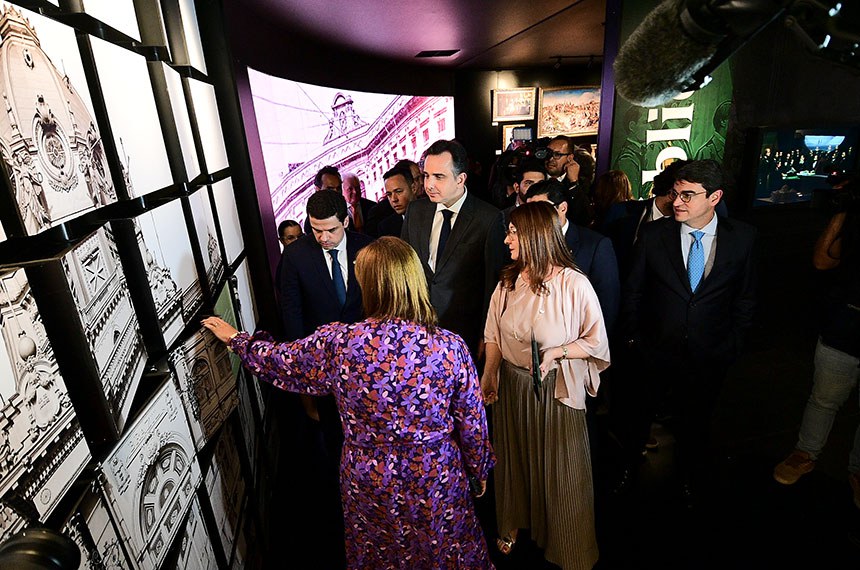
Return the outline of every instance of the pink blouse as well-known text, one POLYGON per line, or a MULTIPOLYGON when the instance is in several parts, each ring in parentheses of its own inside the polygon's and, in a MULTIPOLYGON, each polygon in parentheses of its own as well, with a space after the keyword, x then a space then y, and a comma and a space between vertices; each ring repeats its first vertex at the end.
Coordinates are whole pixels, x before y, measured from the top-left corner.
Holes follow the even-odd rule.
POLYGON ((504 359, 516 366, 527 369, 531 368, 531 331, 541 349, 575 343, 590 356, 585 359, 562 359, 554 365, 560 369, 554 396, 561 404, 578 409, 585 409, 585 394, 596 395, 599 384, 599 372, 607 368, 610 362, 608 339, 598 299, 587 277, 579 272, 566 268, 545 283, 549 293, 535 295, 522 277, 518 278, 514 290, 510 292, 498 284, 491 299, 484 335, 485 342, 498 344, 504 359))

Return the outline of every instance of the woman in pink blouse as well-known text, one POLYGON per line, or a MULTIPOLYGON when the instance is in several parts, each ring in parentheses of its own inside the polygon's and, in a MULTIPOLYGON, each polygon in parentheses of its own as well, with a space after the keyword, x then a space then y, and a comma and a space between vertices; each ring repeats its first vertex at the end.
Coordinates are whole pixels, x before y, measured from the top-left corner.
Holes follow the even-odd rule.
POLYGON ((594 525, 593 490, 585 410, 585 393, 595 396, 599 385, 599 372, 609 366, 608 340, 598 300, 586 276, 577 269, 565 243, 554 207, 546 202, 523 204, 512 211, 505 241, 514 262, 505 268, 491 301, 485 329, 486 361, 481 385, 486 404, 496 403, 494 417, 496 503, 500 550, 507 554, 513 546, 520 528, 528 528, 537 544, 545 550, 545 559, 567 570, 592 568, 599 558, 594 525), (532 338, 539 348, 540 383, 536 384, 531 374, 532 338))

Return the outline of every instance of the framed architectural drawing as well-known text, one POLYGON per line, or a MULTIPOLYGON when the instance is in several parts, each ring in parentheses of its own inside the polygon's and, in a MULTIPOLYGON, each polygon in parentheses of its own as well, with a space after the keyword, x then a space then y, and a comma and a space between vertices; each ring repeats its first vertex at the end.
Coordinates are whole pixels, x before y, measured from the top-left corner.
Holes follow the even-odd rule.
POLYGON ((22 530, 26 525, 26 519, 20 516, 17 512, 4 502, 0 501, 0 543, 4 542, 13 535, 22 530))
POLYGON ((104 227, 82 242, 69 253, 62 258, 61 262, 72 296, 77 307, 84 333, 99 371, 101 383, 117 429, 121 431, 127 417, 140 379, 143 373, 147 355, 141 335, 138 321, 131 302, 128 285, 117 253, 111 229, 104 227))
POLYGON ((175 200, 135 218, 138 231, 138 242, 144 262, 166 345, 170 347, 177 339, 185 326, 192 319, 203 302, 202 291, 196 270, 188 232, 180 200, 175 200))
POLYGON ((170 353, 169 358, 175 370, 182 402, 190 416, 189 420, 195 444, 200 450, 238 405, 238 394, 236 388, 236 378, 231 365, 230 354, 223 343, 219 341, 207 330, 201 328, 170 353))
POLYGON ((53 346, 47 337, 37 305, 23 269, 0 270, 0 498, 13 491, 17 498, 30 504, 32 511, 38 513, 40 521, 46 519, 90 460, 90 453, 71 405, 67 390, 55 359, 53 346))
POLYGON ((26 234, 32 235, 87 211, 116 201, 116 193, 105 158, 100 128, 96 121, 74 30, 31 12, 0 1, 0 28, 5 29, 0 52, 0 75, 4 84, 2 96, 6 112, 0 116, 0 156, 6 164, 26 234), (63 62, 59 69, 53 62, 63 62))
POLYGON ((200 189, 188 198, 191 205, 192 214, 194 219, 196 232, 206 271, 208 282, 212 289, 222 280, 225 270, 221 247, 218 240, 208 186, 200 189))
POLYGON ((528 88, 502 89, 495 89, 492 93, 492 118, 493 122, 513 121, 530 120, 534 119, 536 92, 536 88, 530 87, 528 88))
POLYGON ((174 181, 171 173, 146 61, 142 56, 92 36, 91 43, 103 94, 117 149, 130 196, 140 196, 171 185, 174 181))
POLYGON ((199 500, 195 498, 189 511, 183 533, 177 541, 174 547, 176 551, 168 558, 166 567, 188 570, 217 570, 218 566, 210 537, 205 525, 201 512, 199 500))
POLYGON ((232 183, 232 179, 228 178, 211 185, 215 199, 217 214, 219 220, 227 258, 226 262, 231 265, 243 251, 244 246, 232 183))
POLYGON ((101 496, 91 490, 87 490, 64 527, 62 532, 73 539, 81 551, 81 568, 128 568, 132 567, 127 559, 117 531, 110 519, 109 514, 101 496))
POLYGON ((597 133, 599 116, 600 98, 600 87, 558 87, 541 89, 538 117, 538 138, 562 135, 576 136, 593 135, 597 133))
POLYGON ((241 517, 246 497, 246 486, 241 473, 241 464, 232 427, 229 421, 220 433, 213 458, 205 477, 205 489, 210 501, 225 554, 230 560, 241 522, 241 517))
POLYGON ((210 84, 189 78, 187 80, 193 102, 195 116, 203 148, 207 172, 214 173, 229 166, 221 126, 221 122, 215 95, 214 87, 210 84))
POLYGON ((175 538, 183 529, 181 523, 190 507, 201 478, 190 431, 182 407, 182 403, 171 381, 164 384, 125 433, 122 439, 102 463, 103 484, 102 491, 106 505, 117 524, 119 537, 128 550, 135 568, 159 568, 175 538))

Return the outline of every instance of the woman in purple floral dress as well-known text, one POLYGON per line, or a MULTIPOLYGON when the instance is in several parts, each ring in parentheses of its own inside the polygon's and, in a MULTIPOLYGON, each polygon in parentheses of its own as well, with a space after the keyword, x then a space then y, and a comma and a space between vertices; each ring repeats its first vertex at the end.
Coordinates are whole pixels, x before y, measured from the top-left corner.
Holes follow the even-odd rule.
POLYGON ((307 338, 288 343, 274 343, 266 333, 240 333, 216 316, 205 319, 202 324, 228 345, 255 375, 285 390, 314 395, 335 394, 345 436, 340 479, 346 534, 347 561, 349 569, 492 569, 469 491, 470 476, 483 492, 494 457, 489 441, 481 391, 473 362, 462 338, 437 326, 419 259, 411 247, 397 238, 380 238, 359 252, 355 269, 368 319, 351 325, 336 323, 323 326, 307 338))

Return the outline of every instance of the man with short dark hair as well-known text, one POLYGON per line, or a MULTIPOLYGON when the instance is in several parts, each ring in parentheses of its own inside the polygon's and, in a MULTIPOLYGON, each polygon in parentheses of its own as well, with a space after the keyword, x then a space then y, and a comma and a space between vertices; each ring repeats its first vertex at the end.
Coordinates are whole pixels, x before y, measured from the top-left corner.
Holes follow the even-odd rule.
POLYGON ((379 222, 378 231, 378 236, 400 236, 404 217, 408 206, 415 199, 412 175, 409 169, 395 167, 384 173, 383 178, 386 197, 393 211, 391 215, 379 222))
POLYGON ((718 163, 706 160, 690 162, 678 171, 671 195, 673 199, 673 217, 654 221, 641 227, 623 297, 622 332, 640 372, 635 386, 628 386, 623 401, 616 397, 612 405, 621 405, 626 420, 619 436, 627 454, 627 470, 621 477, 629 479, 649 435, 651 421, 664 394, 669 393, 669 412, 675 421, 676 457, 688 506, 692 506, 695 486, 708 484, 709 425, 728 367, 739 354, 744 334, 751 325, 754 307, 754 252, 755 228, 716 214, 715 209, 722 198, 726 180, 718 163))
POLYGON ((336 167, 328 165, 320 169, 316 174, 314 178, 314 185, 317 191, 322 190, 333 190, 339 192, 342 190, 342 180, 339 172, 336 167))
POLYGON ((284 246, 291 244, 303 234, 301 226, 294 220, 290 220, 289 219, 281 222, 278 227, 279 240, 282 244, 284 246))
POLYGON ((438 140, 427 149, 424 165, 425 192, 428 198, 412 202, 406 212, 401 235, 416 251, 424 267, 430 291, 431 301, 438 314, 440 326, 459 334, 476 355, 481 338, 485 318, 484 301, 487 287, 484 258, 487 238, 491 226, 499 211, 489 204, 475 197, 466 187, 468 157, 465 149, 459 142, 451 140, 438 140))

